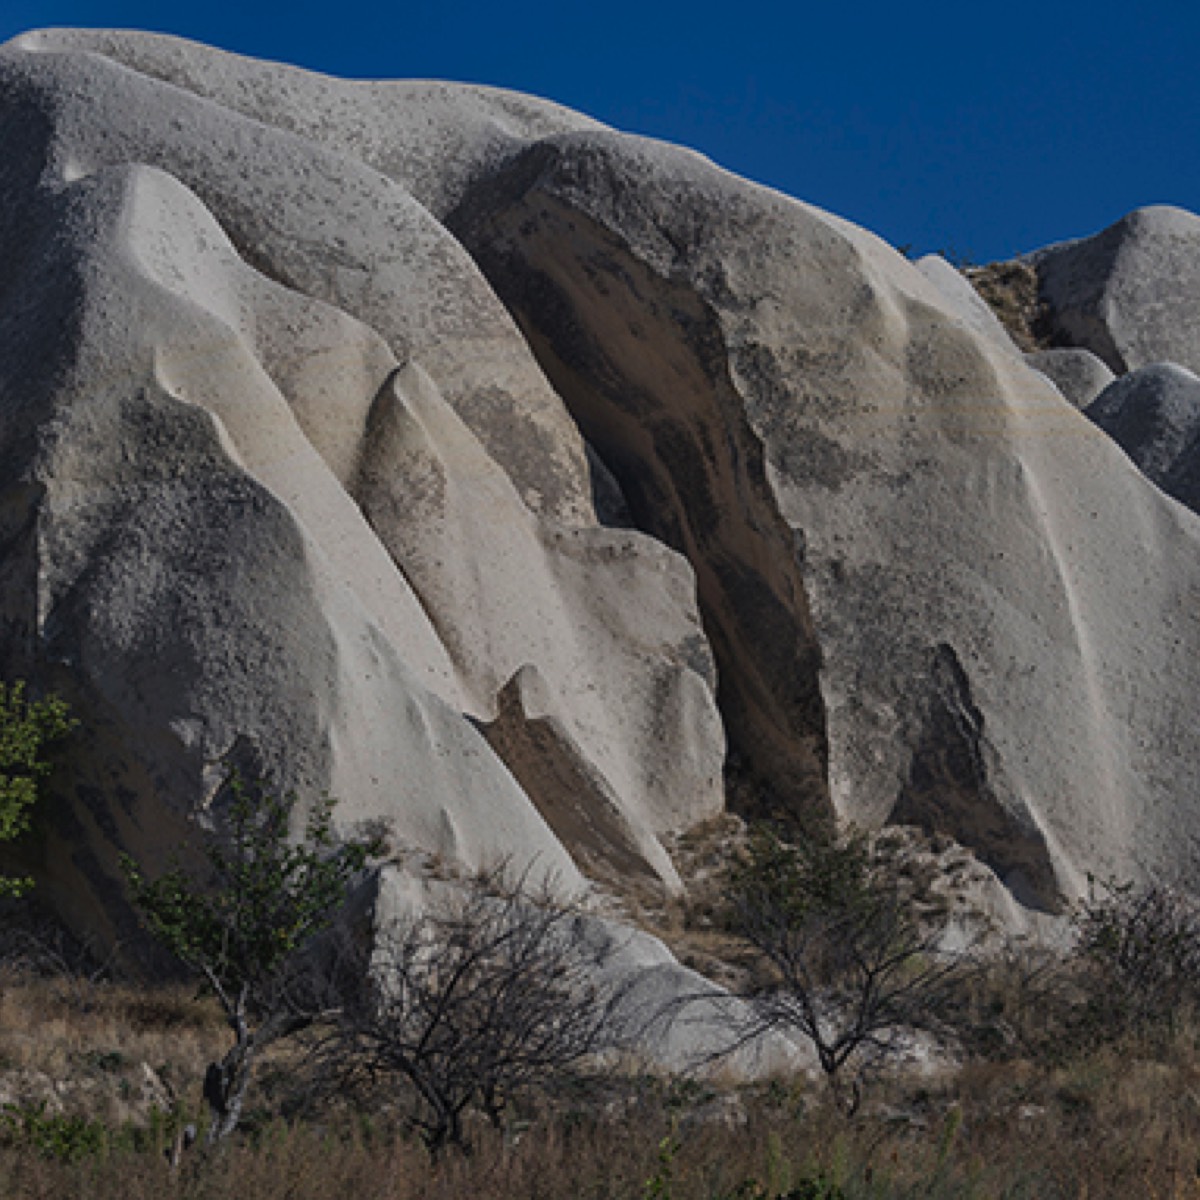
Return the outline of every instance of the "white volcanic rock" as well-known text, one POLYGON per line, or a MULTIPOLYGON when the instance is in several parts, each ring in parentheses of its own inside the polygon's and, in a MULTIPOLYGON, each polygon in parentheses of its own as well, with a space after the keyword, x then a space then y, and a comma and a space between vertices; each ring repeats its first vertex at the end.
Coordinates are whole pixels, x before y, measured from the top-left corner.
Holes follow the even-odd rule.
MULTIPOLYGON (((340 82, 151 35, 58 31, 25 36, 0 51, 0 454, 6 467, 0 566, 0 651, 7 671, 68 694, 89 730, 57 836, 46 848, 57 897, 84 924, 119 911, 115 851, 163 852, 210 799, 222 755, 274 772, 285 787, 340 796, 346 821, 385 818, 398 845, 477 864, 503 854, 562 873, 679 882, 657 839, 720 810, 724 745, 772 810, 833 809, 858 821, 914 823, 955 835, 1026 904, 1053 909, 1091 870, 1125 876, 1196 870, 1200 736, 1188 714, 1200 680, 1200 523, 1146 480, 1110 439, 1073 409, 941 267, 917 268, 853 225, 727 175, 694 154, 615 133, 549 104, 475 87, 340 82)), ((1190 216, 1132 217, 1099 289, 1132 309, 1159 298, 1162 337, 1187 340, 1190 216)), ((1152 341, 1146 314, 1108 319, 1114 345, 1152 341)), ((1061 247, 1037 259, 1045 281, 1071 256, 1061 247)))
POLYGON ((448 220, 523 326, 549 375, 621 485, 636 523, 690 556, 719 670, 730 742, 781 800, 813 801, 825 783, 839 812, 868 824, 891 820, 943 829, 974 849, 1028 904, 1052 906, 1079 886, 1084 871, 1196 870, 1195 843, 1177 832, 1195 825, 1200 741, 1187 712, 1200 681, 1197 522, 1146 484, 1123 455, 1000 339, 976 336, 938 290, 894 251, 850 224, 736 179, 686 151, 608 132, 549 138, 474 191, 448 220))
POLYGON ((559 133, 606 128, 596 121, 548 101, 490 87, 416 80, 362 82, 329 77, 287 65, 247 58, 169 36, 130 31, 53 29, 30 32, 9 43, 26 51, 48 53, 71 51, 97 54, 247 118, 299 136, 305 142, 357 160, 394 179, 437 217, 453 208, 470 182, 496 169, 533 141, 559 133))
MULTIPOLYGON (((578 433, 544 380, 508 317, 461 248, 408 191, 357 159, 91 53, 56 51, 53 33, 17 39, 4 52, 3 70, 13 96, 9 118, 27 124, 26 140, 44 139, 49 172, 68 183, 110 165, 135 163, 158 167, 182 182, 203 202, 247 264, 290 289, 328 303, 373 328, 398 361, 417 358, 511 476, 529 505, 568 524, 592 521, 588 470, 578 433), (52 127, 42 131, 52 111, 52 127)), ((320 77, 298 73, 291 91, 297 108, 319 110, 320 77), (305 97, 302 83, 317 80, 317 96, 305 97)), ((245 61, 171 39, 177 53, 220 70, 245 61)))
POLYGON ((1077 408, 1084 409, 1115 379, 1113 372, 1091 351, 1080 348, 1060 347, 1026 354, 1026 363, 1049 378, 1067 400, 1077 408))
POLYGON ((1110 435, 1151 480, 1194 511, 1200 510, 1200 378, 1183 367, 1166 363, 1145 367, 1124 376, 1105 389, 1086 411, 1086 415, 1110 435))
MULTIPOLYGON (((743 1080, 766 1079, 802 1071, 818 1074, 816 1055, 808 1041, 796 1041, 775 1030, 749 1037, 743 1035, 757 1023, 754 1012, 745 1002, 679 962, 659 938, 607 918, 589 913, 582 906, 574 933, 581 957, 594 965, 592 978, 600 996, 613 1003, 612 1021, 632 1042, 632 1047, 652 1068, 697 1075, 732 1075, 743 1080)), ((403 927, 422 912, 453 910, 460 898, 457 881, 428 881, 391 867, 382 870, 369 898, 375 928, 403 927)), ((561 898, 572 898, 559 888, 561 898)))
POLYGON ((1012 340, 1004 326, 992 309, 964 275, 938 254, 929 254, 914 262, 918 271, 937 288, 947 303, 973 333, 989 339, 1006 349, 1012 346, 1012 340))
POLYGON ((1040 297, 1048 306, 1048 323, 1053 335, 1066 344, 1092 350, 1118 375, 1154 363, 1170 361, 1200 372, 1200 337, 1197 333, 1197 315, 1200 311, 1200 218, 1179 208, 1156 206, 1136 210, 1092 237, 1050 246, 1026 257, 1038 272, 1040 297))
MULTIPOLYGON (((49 887, 81 925, 122 919, 116 851, 159 861, 210 801, 226 756, 305 795, 335 794, 342 821, 384 820, 395 843, 476 865, 504 856, 576 878, 576 858, 597 873, 647 873, 679 886, 656 835, 720 811, 724 741, 714 703, 712 662, 696 616, 693 579, 685 560, 640 533, 597 525, 585 444, 509 317, 463 249, 402 186, 363 162, 255 118, 244 90, 239 112, 48 33, 0 49, 0 243, 6 268, 0 295, 0 451, 8 470, 6 553, 0 568, 0 649, 7 671, 68 694, 88 733, 72 775, 76 803, 62 825, 69 847, 49 887), (567 798, 548 788, 568 765, 577 789, 567 798), (529 764, 548 729, 553 752, 529 764), (537 681, 505 703, 513 680, 537 681)), ((183 43, 145 40, 200 73, 241 61, 183 43)), ((318 77, 282 73, 296 110, 310 112, 324 94, 318 77)), ((537 102, 498 98, 498 110, 540 112, 537 102)), ((405 110, 406 98, 383 87, 376 101, 405 110)), ((469 88, 462 98, 467 115, 488 109, 469 88)), ((439 101, 449 128, 455 104, 448 92, 439 101)))

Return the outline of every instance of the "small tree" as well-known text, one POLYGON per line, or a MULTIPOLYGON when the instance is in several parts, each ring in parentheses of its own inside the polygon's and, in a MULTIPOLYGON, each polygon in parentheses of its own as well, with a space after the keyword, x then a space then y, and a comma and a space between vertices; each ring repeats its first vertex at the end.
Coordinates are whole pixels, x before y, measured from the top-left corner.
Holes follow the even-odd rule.
POLYGON ((775 1029, 799 1033, 811 1042, 840 1106, 850 1114, 858 1108, 864 1074, 894 1051, 903 1031, 935 1026, 941 1001, 959 973, 959 962, 938 950, 938 930, 925 927, 896 868, 875 851, 864 833, 819 832, 794 846, 759 830, 752 841, 748 861, 732 872, 728 915, 731 928, 758 951, 763 969, 759 983, 746 997, 752 1014, 741 1041, 775 1029))
POLYGON ((411 1087, 416 1101, 409 1120, 434 1154, 450 1145, 465 1146, 463 1116, 475 1108, 498 1127, 506 1104, 523 1092, 547 1090, 602 1052, 622 1046, 630 1035, 629 1013, 623 1010, 625 988, 605 988, 596 980, 608 951, 590 949, 586 921, 576 905, 559 899, 549 885, 530 890, 523 879, 511 883, 502 869, 466 880, 421 914, 378 932, 368 967, 349 974, 363 983, 355 1002, 343 1006, 336 1034, 321 1046, 318 1057, 331 1068, 330 1078, 338 1089, 404 1079, 411 1087))
MULTIPOLYGON (((0 842, 7 842, 28 831, 31 826, 31 812, 38 798, 40 781, 51 771, 51 765, 43 756, 46 748, 65 737, 78 723, 70 717, 68 706, 57 697, 31 702, 26 699, 24 682, 18 681, 10 685, 0 681, 0 842)), ((0 896, 21 896, 33 886, 32 878, 0 876, 0 896)))
POLYGON ((132 896, 151 933, 192 970, 200 974, 219 1002, 235 1040, 224 1059, 209 1066, 203 1091, 212 1115, 207 1140, 212 1145, 236 1129, 256 1059, 265 1047, 308 1026, 321 1016, 322 984, 310 958, 315 942, 345 903, 348 887, 377 847, 373 838, 337 843, 332 830, 332 799, 314 806, 300 842, 288 841, 295 798, 271 796, 260 785, 246 786, 235 772, 228 781, 232 799, 224 832, 206 843, 207 874, 200 876, 177 866, 152 882, 128 855, 121 862, 132 896))

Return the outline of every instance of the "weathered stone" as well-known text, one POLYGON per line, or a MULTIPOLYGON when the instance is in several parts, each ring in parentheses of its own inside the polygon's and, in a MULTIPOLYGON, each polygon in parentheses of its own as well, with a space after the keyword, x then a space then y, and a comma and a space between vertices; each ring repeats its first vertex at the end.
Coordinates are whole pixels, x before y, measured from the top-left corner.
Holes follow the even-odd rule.
POLYGON ((1118 375, 1150 364, 1171 361, 1200 373, 1200 338, 1196 330, 1200 301, 1200 218, 1179 208, 1156 206, 1136 210, 1095 236, 1048 247, 1027 256, 1036 269, 1051 331, 1062 344, 1090 349, 1118 375))
POLYGON ((1027 354, 1026 361, 1034 369, 1045 375, 1071 404, 1080 409, 1086 408, 1115 378, 1112 371, 1091 351, 1080 348, 1054 348, 1027 354))
POLYGON ((993 341, 1007 349, 1012 343, 1012 338, 992 309, 964 275, 941 256, 932 254, 923 257, 915 262, 916 269, 936 287, 947 303, 972 332, 993 341))
POLYGON ((1192 521, 1149 488, 1118 452, 1000 337, 980 337, 909 262, 852 225, 731 177, 692 153, 615 133, 589 132, 549 138, 473 189, 448 220, 521 324, 551 379, 620 485, 636 524, 688 555, 697 573, 701 606, 718 663, 722 709, 731 743, 777 800, 816 803, 827 793, 838 812, 860 821, 913 820, 948 831, 990 865, 1026 904, 1053 908, 1080 886, 1084 870, 1195 869, 1191 850, 1171 829, 1191 820, 1188 797, 1200 775, 1200 744, 1185 714, 1200 673, 1190 652, 1200 635, 1191 591, 1200 581, 1192 521))
MULTIPOLYGON (((529 721, 551 723, 625 829, 641 870, 679 886, 656 835, 720 810, 723 739, 712 696, 713 674, 685 561, 641 533, 598 526, 583 441, 507 314, 462 248, 401 185, 360 161, 248 114, 278 94, 242 92, 233 58, 170 40, 126 38, 239 93, 243 113, 84 49, 87 34, 24 38, 0 51, 0 240, 6 272, 0 298, 0 453, 6 466, 5 551, 0 566, 0 656, 7 672, 64 692, 84 726, 57 837, 46 844, 48 893, 75 922, 109 937, 127 916, 114 857, 124 849, 153 864, 187 837, 230 759, 302 795, 335 794, 341 821, 384 820, 395 844, 478 865, 506 856, 578 879, 573 858, 537 809, 556 800, 524 791, 484 739, 507 681, 527 667, 542 681, 529 721)), ((315 76, 279 75, 298 110, 310 113, 315 76)), ((466 113, 488 110, 490 93, 463 93, 466 113)), ((540 109, 495 96, 498 112, 540 109)), ((603 860, 603 848, 583 840, 574 852, 603 860)))
POLYGON ((1200 379, 1185 368, 1165 362, 1136 370, 1109 385, 1086 411, 1086 415, 1117 441, 1149 479, 1194 511, 1200 511, 1200 379))
MULTIPOLYGON (((347 84, 151 35, 59 31, 25 36, 0 51, 0 462, 0 659, 8 672, 66 693, 89 730, 42 876, 78 925, 121 918, 115 851, 164 856, 211 800, 222 756, 243 759, 305 795, 332 791, 345 821, 385 818, 398 846, 475 865, 505 854, 564 874, 679 882, 657 839, 719 811, 725 737, 752 808, 916 823, 954 835, 1032 909, 1055 909, 1091 869, 1123 877, 1200 868, 1190 799, 1200 783, 1200 736, 1188 714, 1200 680, 1199 527, 1033 369, 976 299, 934 263, 920 270, 852 224, 734 178, 694 154, 612 132, 554 106, 492 90, 441 84, 347 84)), ((1194 217, 1150 209, 1103 236, 1034 257, 1050 304, 1122 368, 1159 343, 1195 346, 1194 217)))

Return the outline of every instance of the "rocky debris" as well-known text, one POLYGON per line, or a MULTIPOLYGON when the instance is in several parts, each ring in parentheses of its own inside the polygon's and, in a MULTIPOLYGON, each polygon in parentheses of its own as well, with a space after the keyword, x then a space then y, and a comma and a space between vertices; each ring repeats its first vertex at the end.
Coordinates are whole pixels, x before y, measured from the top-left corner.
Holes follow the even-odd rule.
POLYGON ((1108 386, 1086 410, 1086 415, 1111 436, 1150 479, 1190 509, 1200 512, 1200 378, 1187 369, 1169 362, 1136 369, 1108 386))
POLYGON ((1135 210, 1093 237, 1057 244, 1027 255, 1024 261, 1037 273, 1038 294, 1046 306, 1046 324, 1056 344, 1090 349, 1118 376, 1154 363, 1173 362, 1200 373, 1200 338, 1196 336, 1197 315, 1200 311, 1200 217, 1175 207, 1155 206, 1135 210))
POLYGON ((1080 348, 1059 347, 1034 352, 1027 355, 1026 360, 1031 367, 1045 375, 1071 404, 1080 409, 1086 408, 1115 378, 1113 372, 1091 351, 1080 348))

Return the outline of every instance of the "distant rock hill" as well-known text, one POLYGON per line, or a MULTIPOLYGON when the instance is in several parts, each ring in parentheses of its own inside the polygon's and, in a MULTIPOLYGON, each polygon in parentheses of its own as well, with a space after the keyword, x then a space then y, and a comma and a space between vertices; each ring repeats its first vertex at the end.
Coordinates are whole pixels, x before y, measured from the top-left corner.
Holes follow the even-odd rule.
POLYGON ((975 292, 943 263, 914 264, 852 224, 726 173, 693 152, 619 133, 545 102, 486 88, 427 82, 347 83, 150 34, 55 31, 24 35, 0 49, 0 659, 5 673, 68 697, 84 728, 37 868, 44 891, 74 923, 111 939, 132 927, 114 863, 121 850, 161 863, 205 809, 228 761, 303 795, 334 794, 340 821, 384 820, 399 862, 434 856, 469 867, 502 856, 612 888, 684 886, 663 841, 738 804, 747 812, 914 825, 954 837, 1030 912, 1056 912, 1087 874, 1196 876, 1200 858, 1200 521, 1185 505, 1200 497, 1200 218, 1148 208, 1099 235, 1024 259, 1052 348, 1028 360, 975 292))

